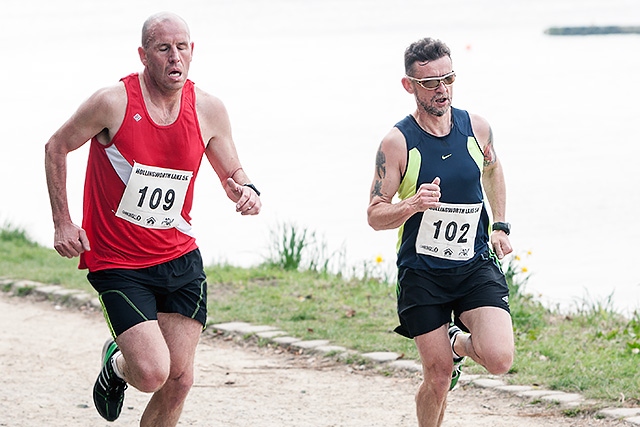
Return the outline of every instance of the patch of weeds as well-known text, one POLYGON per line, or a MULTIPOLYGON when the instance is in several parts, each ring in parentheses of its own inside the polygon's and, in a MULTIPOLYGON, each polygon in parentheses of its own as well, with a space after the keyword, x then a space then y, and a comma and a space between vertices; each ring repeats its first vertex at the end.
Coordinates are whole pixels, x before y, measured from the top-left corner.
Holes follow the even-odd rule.
POLYGON ((262 337, 260 337, 256 335, 255 338, 256 338, 255 342, 258 347, 263 348, 268 347, 271 345, 271 341, 269 339, 262 337))
POLYGON ((297 313, 291 316, 290 320, 294 322, 298 322, 311 321, 316 320, 316 317, 311 314, 302 312, 303 313, 297 313))
POLYGON ((583 411, 581 409, 577 408, 570 408, 562 411, 563 415, 570 418, 575 418, 581 415, 582 415, 583 411))
POLYGON ((29 286, 25 286, 21 287, 18 287, 15 291, 16 295, 21 296, 21 297, 29 295, 34 291, 35 287, 29 286))

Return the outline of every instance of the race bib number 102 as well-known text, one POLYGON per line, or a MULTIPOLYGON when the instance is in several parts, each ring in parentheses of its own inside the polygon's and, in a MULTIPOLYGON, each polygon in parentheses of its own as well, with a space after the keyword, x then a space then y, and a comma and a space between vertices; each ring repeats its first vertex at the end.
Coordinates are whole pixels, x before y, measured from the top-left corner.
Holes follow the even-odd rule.
POLYGON ((155 229, 166 229, 174 227, 179 223, 189 184, 193 175, 192 171, 183 171, 150 166, 135 163, 117 211, 116 216, 143 227, 155 229))
POLYGON ((416 240, 416 253, 427 255, 439 258, 454 260, 467 260, 474 256, 474 248, 478 225, 482 209, 482 203, 472 204, 451 204, 443 203, 437 208, 433 208, 424 212, 416 240))

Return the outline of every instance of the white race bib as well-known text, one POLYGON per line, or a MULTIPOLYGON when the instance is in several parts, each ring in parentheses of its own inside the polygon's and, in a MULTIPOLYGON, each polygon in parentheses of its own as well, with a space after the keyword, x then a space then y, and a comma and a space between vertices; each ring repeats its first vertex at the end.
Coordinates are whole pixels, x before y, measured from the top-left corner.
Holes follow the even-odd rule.
POLYGON ((166 229, 178 226, 182 221, 181 214, 190 181, 194 172, 169 169, 144 165, 135 162, 117 211, 116 216, 142 227, 156 229, 166 229))
POLYGON ((416 252, 422 254, 444 259, 457 260, 469 260, 475 255, 474 247, 478 224, 483 204, 453 204, 443 203, 437 208, 432 208, 424 212, 416 240, 416 252))

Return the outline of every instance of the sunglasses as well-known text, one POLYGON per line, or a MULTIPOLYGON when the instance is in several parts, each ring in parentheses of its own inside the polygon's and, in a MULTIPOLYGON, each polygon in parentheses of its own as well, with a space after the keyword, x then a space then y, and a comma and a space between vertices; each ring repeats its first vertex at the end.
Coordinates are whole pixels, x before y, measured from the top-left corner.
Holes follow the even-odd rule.
POLYGON ((416 83, 425 89, 430 90, 435 90, 440 86, 441 82, 448 86, 452 84, 455 80, 456 76, 454 71, 440 77, 432 77, 420 79, 415 78, 410 76, 405 76, 410 80, 416 83))

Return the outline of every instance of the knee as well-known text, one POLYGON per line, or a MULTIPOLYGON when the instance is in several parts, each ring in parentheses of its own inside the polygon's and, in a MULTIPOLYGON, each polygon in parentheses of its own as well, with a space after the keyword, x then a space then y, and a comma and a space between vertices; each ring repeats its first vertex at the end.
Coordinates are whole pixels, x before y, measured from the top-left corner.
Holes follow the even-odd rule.
POLYGON ((171 375, 170 376, 160 391, 162 394, 165 406, 172 409, 179 408, 184 403, 193 384, 193 376, 186 373, 181 373, 183 374, 171 375))
POLYGON ((504 349, 506 350, 493 352, 492 353, 489 358, 486 359, 485 367, 489 373, 496 375, 505 374, 510 370, 513 363, 514 355, 513 349, 504 349))
POLYGON ((416 397, 417 402, 425 398, 434 399, 437 401, 443 401, 445 400, 450 388, 452 367, 444 366, 437 369, 432 369, 424 370, 424 378, 418 390, 416 397))
POLYGON ((169 369, 160 365, 150 365, 139 367, 137 379, 135 387, 142 392, 148 393, 152 393, 157 391, 163 387, 169 378, 169 369))
POLYGON ((180 398, 184 398, 189 392, 192 387, 194 382, 194 378, 192 373, 187 372, 183 372, 175 376, 171 376, 168 380, 165 386, 171 387, 173 394, 180 398))

